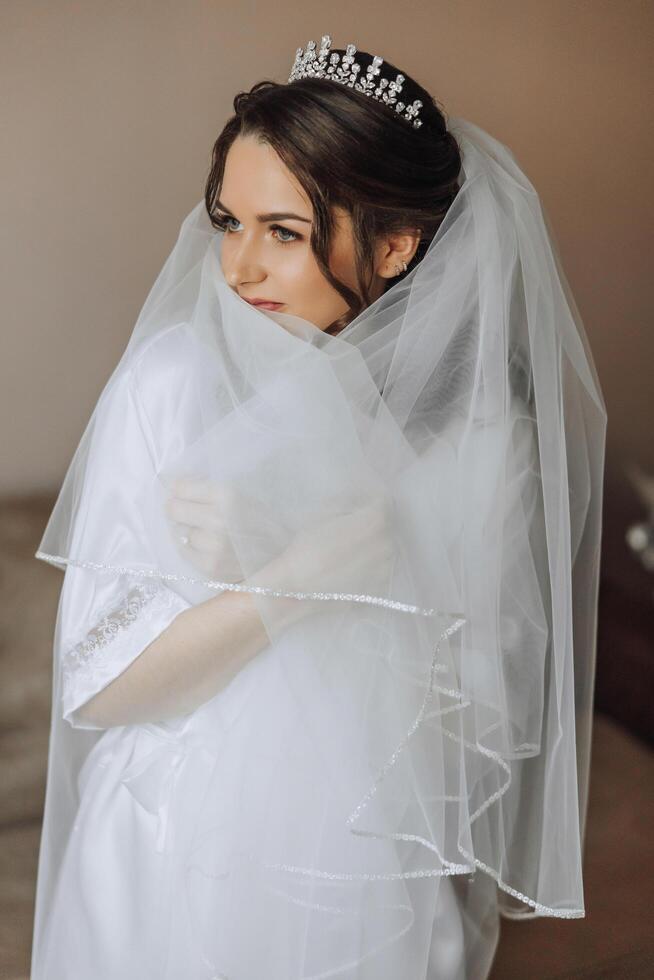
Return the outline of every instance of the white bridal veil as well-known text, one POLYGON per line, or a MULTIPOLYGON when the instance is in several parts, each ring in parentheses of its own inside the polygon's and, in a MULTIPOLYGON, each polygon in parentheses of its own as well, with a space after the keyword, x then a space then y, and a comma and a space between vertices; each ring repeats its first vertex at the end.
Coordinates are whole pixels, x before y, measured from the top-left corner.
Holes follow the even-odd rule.
POLYGON ((220 268, 222 234, 211 226, 202 200, 192 209, 139 317, 125 353, 105 386, 68 471, 36 556, 65 570, 55 638, 51 744, 35 933, 35 963, 43 949, 59 873, 91 765, 101 765, 112 732, 83 723, 79 706, 124 671, 179 613, 228 589, 252 591, 271 642, 224 690, 196 710, 134 726, 139 742, 122 780, 131 804, 152 817, 152 847, 161 860, 161 922, 166 922, 167 958, 157 977, 293 978, 422 976, 438 890, 448 876, 459 890, 484 876, 497 885, 497 902, 506 916, 583 917, 582 846, 587 794, 595 649, 605 412, 592 358, 533 187, 508 149, 471 123, 454 118, 448 125, 462 149, 461 189, 422 261, 334 337, 302 319, 252 308, 227 285, 220 268), (204 573, 176 537, 164 503, 177 478, 197 479, 225 493, 223 524, 234 550, 231 563, 204 573), (384 541, 386 561, 324 566, 319 559, 321 543, 346 538, 364 527, 384 541), (283 594, 306 604, 307 614, 289 627, 276 611, 283 594), (269 565, 283 552, 291 555, 282 577, 266 578, 269 565), (258 922, 259 940, 241 926, 258 922))

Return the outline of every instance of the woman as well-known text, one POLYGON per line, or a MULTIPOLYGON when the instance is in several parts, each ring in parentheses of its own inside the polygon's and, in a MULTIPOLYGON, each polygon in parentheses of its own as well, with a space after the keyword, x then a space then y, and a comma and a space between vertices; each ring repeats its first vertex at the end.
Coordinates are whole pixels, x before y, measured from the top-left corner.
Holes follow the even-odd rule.
POLYGON ((188 215, 74 457, 37 555, 65 570, 56 628, 51 743, 36 908, 32 978, 226 978, 240 980, 307 978, 485 978, 497 944, 499 915, 583 917, 581 853, 586 801, 595 635, 605 411, 584 333, 549 240, 536 193, 508 150, 472 124, 446 120, 429 93, 388 63, 349 46, 333 52, 328 35, 298 51, 288 83, 261 82, 235 98, 234 111, 216 142, 204 199, 188 215))

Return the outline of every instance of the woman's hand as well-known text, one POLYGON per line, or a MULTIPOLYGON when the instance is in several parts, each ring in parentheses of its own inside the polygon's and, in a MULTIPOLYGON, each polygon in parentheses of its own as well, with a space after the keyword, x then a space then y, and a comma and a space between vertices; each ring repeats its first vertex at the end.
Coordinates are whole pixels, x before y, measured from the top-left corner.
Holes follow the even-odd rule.
POLYGON ((228 530, 243 531, 250 527, 258 527, 261 519, 261 507, 240 491, 236 491, 229 483, 186 477, 174 480, 172 493, 166 501, 165 510, 172 524, 173 535, 178 549, 185 559, 209 577, 232 583, 241 582, 245 576, 228 530))
POLYGON ((268 585, 283 591, 333 592, 377 594, 384 595, 387 589, 396 551, 392 520, 392 511, 388 501, 380 495, 350 513, 330 518, 300 530, 292 540, 281 556, 247 581, 255 584, 268 585))
POLYGON ((228 530, 244 533, 266 529, 269 536, 265 556, 260 568, 248 575, 246 584, 258 584, 286 591, 366 593, 384 594, 387 588, 395 551, 390 504, 380 495, 352 512, 323 519, 301 529, 289 540, 288 529, 275 526, 260 503, 226 483, 217 483, 204 479, 180 478, 173 484, 173 492, 166 502, 166 512, 172 523, 177 548, 186 559, 208 577, 232 583, 243 582, 246 577, 228 530))

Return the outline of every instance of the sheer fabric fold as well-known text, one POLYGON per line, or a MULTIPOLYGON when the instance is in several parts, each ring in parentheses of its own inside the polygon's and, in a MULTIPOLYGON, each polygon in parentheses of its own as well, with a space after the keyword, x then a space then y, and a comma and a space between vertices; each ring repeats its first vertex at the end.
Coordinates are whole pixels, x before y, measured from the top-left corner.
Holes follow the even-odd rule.
MULTIPOLYGON (((64 859, 65 844, 101 752, 146 826, 159 886, 155 933, 129 934, 120 976, 282 978, 423 976, 434 950, 433 916, 455 891, 462 908, 473 908, 475 879, 483 875, 503 915, 583 917, 582 855, 590 749, 605 422, 603 399, 580 318, 565 281, 537 194, 509 150, 468 121, 449 122, 464 155, 459 192, 422 261, 334 337, 300 317, 257 310, 238 297, 224 279, 219 258, 223 234, 214 230, 200 201, 187 216, 73 458, 36 556, 66 570, 56 634, 51 747, 35 933, 35 979, 42 977, 55 939, 48 915, 55 889, 81 872, 83 857, 64 859), (190 715, 117 730, 83 731, 75 709, 131 663, 179 612, 228 589, 251 591, 271 642, 225 689, 190 715), (223 518, 234 560, 206 574, 179 545, 165 506, 176 480, 190 478, 227 492, 223 518), (319 545, 361 520, 372 500, 382 510, 393 559, 377 569, 362 560, 327 566, 311 559, 319 545), (280 594, 308 604, 309 614, 289 628, 276 613, 280 594), (286 555, 284 581, 266 575, 279 555, 286 555)), ((482 976, 482 966, 470 964, 466 976, 482 976)))

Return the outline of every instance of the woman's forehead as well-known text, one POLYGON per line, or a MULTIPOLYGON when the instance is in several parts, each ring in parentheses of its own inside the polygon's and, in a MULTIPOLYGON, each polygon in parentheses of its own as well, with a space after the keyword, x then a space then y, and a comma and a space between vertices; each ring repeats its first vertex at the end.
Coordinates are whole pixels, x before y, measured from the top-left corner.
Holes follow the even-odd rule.
POLYGON ((271 146, 251 136, 245 137, 238 136, 233 142, 227 154, 221 188, 221 202, 231 211, 237 208, 246 209, 254 214, 277 211, 292 211, 310 220, 312 216, 312 207, 310 199, 295 176, 288 168, 271 146))

